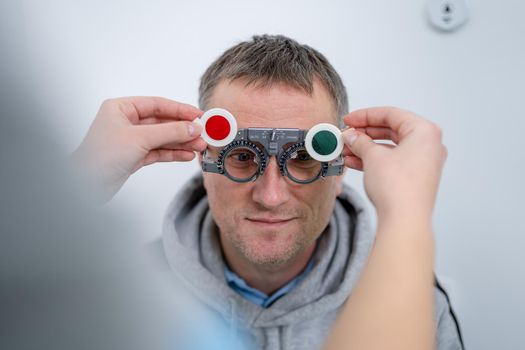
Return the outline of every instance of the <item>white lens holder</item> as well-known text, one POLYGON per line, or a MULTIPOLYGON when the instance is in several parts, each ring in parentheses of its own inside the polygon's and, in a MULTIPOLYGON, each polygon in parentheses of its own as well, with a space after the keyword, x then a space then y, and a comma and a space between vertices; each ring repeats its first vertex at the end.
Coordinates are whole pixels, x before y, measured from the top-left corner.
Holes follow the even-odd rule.
POLYGON ((305 137, 305 147, 309 155, 313 158, 322 162, 329 162, 339 157, 342 151, 344 145, 341 131, 334 125, 327 123, 320 123, 309 129, 305 137))
POLYGON ((207 110, 201 117, 194 120, 194 121, 202 126, 202 131, 201 136, 208 145, 216 147, 223 147, 232 142, 235 138, 238 130, 237 127, 237 123, 235 117, 227 110, 220 108, 212 108, 214 109, 207 110))

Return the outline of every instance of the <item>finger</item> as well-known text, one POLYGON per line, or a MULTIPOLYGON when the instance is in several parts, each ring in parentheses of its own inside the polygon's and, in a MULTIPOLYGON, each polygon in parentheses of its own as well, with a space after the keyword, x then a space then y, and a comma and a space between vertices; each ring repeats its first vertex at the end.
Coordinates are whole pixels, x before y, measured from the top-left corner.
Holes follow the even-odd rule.
POLYGON ((347 145, 345 144, 341 153, 341 154, 343 157, 348 156, 352 156, 353 154, 347 145))
POLYGON ((357 128, 355 129, 366 134, 375 140, 388 140, 392 141, 397 144, 399 143, 399 137, 397 133, 393 130, 389 128, 383 127, 367 127, 363 128, 357 128))
POLYGON ((173 118, 155 117, 147 117, 142 119, 141 119, 135 124, 144 125, 152 124, 156 124, 172 122, 175 120, 173 118))
POLYGON ((148 153, 144 159, 143 166, 146 166, 154 163, 161 162, 186 161, 192 161, 195 157, 195 153, 190 151, 179 150, 175 150, 157 149, 158 150, 153 150, 148 153))
POLYGON ((176 150, 176 149, 192 151, 200 152, 204 151, 207 147, 207 145, 205 141, 201 138, 197 138, 193 140, 188 142, 182 143, 171 143, 163 145, 162 146, 163 149, 171 149, 176 150))
POLYGON ((375 144, 371 138, 367 135, 356 130, 352 128, 343 132, 343 139, 346 144, 349 148, 352 153, 359 158, 364 161, 366 161, 367 154, 373 149, 380 146, 375 144))
POLYGON ((385 143, 375 142, 375 144, 381 147, 387 148, 388 149, 392 149, 398 146, 390 144, 385 143))
POLYGON ((107 109, 115 111, 119 111, 126 115, 130 121, 137 123, 139 120, 149 118, 164 118, 176 120, 186 120, 191 121, 203 114, 201 110, 188 104, 182 103, 165 98, 159 97, 138 96, 136 97, 127 97, 108 100, 103 103, 101 109, 107 109))
POLYGON ((137 134, 136 138, 143 141, 143 147, 149 150, 160 148, 164 145, 172 143, 182 144, 196 139, 200 134, 202 130, 202 127, 196 123, 184 121, 178 121, 180 122, 175 122, 156 124, 134 126, 132 130, 137 134))
MULTIPOLYGON (((355 156, 355 154, 349 149, 347 145, 345 145, 342 150, 341 155, 344 157, 348 157, 355 156)), ((374 141, 375 144, 380 147, 384 147, 390 149, 397 147, 397 145, 390 144, 374 141)))
POLYGON ((362 160, 355 156, 349 156, 344 158, 344 165, 347 167, 357 170, 362 171, 363 169, 363 165, 362 160))
POLYGON ((424 121, 424 119, 409 111, 393 107, 375 107, 371 108, 362 109, 352 112, 344 117, 344 122, 349 126, 355 128, 378 127, 383 127, 391 129, 398 134, 401 138, 410 131, 410 126, 422 121, 424 121))
POLYGON ((355 156, 353 152, 351 150, 347 144, 345 144, 342 151, 341 155, 344 157, 349 156, 355 156))

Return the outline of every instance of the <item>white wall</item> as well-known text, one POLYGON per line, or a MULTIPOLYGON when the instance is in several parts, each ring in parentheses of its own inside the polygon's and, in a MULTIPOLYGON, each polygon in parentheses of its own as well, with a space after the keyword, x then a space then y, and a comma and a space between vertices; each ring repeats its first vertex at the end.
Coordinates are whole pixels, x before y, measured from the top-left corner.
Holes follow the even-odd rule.
MULTIPOLYGON (((24 4, 27 36, 35 80, 53 117, 46 121, 56 132, 57 141, 69 150, 74 149, 84 135, 102 100, 111 97, 131 95, 160 95, 196 105, 198 79, 209 63, 228 47, 257 33, 282 33, 317 48, 328 57, 342 76, 349 91, 352 109, 377 105, 394 105, 413 110, 443 126, 449 155, 435 215, 437 246, 437 273, 444 277, 461 323, 467 347, 471 349, 525 349, 521 328, 525 317, 523 257, 525 226, 522 214, 525 172, 524 110, 525 52, 525 3, 511 0, 491 1, 471 1, 471 20, 464 28, 453 34, 436 33, 424 20, 424 0, 313 1, 309 0, 251 2, 241 1, 218 2, 201 0, 187 1, 51 1, 25 0, 24 4)), ((110 205, 117 207, 125 205, 142 221, 145 241, 158 236, 165 207, 180 186, 199 167, 193 163, 156 165, 144 169, 132 177, 110 205)), ((362 191, 361 176, 353 173, 345 179, 362 191)))

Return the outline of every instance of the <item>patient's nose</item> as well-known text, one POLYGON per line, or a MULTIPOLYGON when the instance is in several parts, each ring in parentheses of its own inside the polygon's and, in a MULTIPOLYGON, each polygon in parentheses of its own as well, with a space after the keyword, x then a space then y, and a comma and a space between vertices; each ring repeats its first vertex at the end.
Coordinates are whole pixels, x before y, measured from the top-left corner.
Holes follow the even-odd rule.
POLYGON ((263 175, 258 177, 255 183, 252 194, 252 199, 266 209, 273 209, 278 207, 287 202, 290 198, 289 185, 286 180, 281 174, 275 157, 270 157, 267 168, 265 170, 263 175))

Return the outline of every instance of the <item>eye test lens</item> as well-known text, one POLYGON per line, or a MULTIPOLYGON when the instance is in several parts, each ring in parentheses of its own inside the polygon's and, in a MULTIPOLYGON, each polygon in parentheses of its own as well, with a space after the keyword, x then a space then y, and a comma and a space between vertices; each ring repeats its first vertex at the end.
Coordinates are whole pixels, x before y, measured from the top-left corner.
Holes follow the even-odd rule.
POLYGON ((237 132, 237 123, 233 115, 225 109, 218 108, 214 108, 205 112, 201 118, 194 120, 203 126, 203 130, 201 136, 207 144, 217 147, 222 147, 227 145, 233 141, 237 132))
POLYGON ((305 147, 309 154, 315 159, 322 162, 326 162, 331 161, 340 156, 343 146, 341 131, 338 128, 331 124, 326 123, 322 123, 316 125, 309 130, 305 138, 305 147))
POLYGON ((308 183, 312 181, 317 179, 321 173, 322 167, 322 163, 312 158, 305 149, 300 149, 292 153, 285 163, 286 171, 291 179, 296 182, 304 183, 308 183))
POLYGON ((266 157, 258 147, 248 142, 236 141, 229 147, 222 151, 219 157, 222 161, 223 170, 226 176, 235 181, 240 182, 247 182, 255 179, 264 168, 262 168, 265 164, 266 157))
POLYGON ((282 155, 279 162, 282 173, 295 182, 305 184, 313 182, 322 175, 323 169, 323 163, 316 160, 311 157, 306 150, 303 142, 290 146, 282 155))
POLYGON ((275 157, 282 175, 299 184, 306 184, 314 182, 320 177, 341 175, 345 166, 341 156, 343 144, 340 130, 332 124, 324 123, 315 125, 309 131, 292 128, 262 128, 258 127, 237 129, 237 124, 233 115, 224 109, 215 108, 205 112, 199 121, 203 126, 202 137, 209 145, 220 148, 218 155, 213 157, 214 151, 207 150, 203 152, 202 170, 206 172, 221 174, 236 182, 243 182, 254 181, 263 174, 271 157, 275 157))

